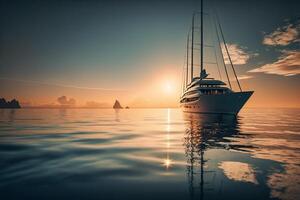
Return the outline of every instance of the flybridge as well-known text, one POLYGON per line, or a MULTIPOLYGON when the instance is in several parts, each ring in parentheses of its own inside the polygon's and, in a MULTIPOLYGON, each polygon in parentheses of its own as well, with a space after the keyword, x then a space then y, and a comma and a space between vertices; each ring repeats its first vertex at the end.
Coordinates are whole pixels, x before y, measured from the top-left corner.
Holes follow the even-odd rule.
POLYGON ((200 79, 196 80, 190 84, 187 88, 187 90, 196 85, 200 85, 200 87, 206 85, 225 85, 227 84, 223 82, 223 81, 211 79, 200 79))

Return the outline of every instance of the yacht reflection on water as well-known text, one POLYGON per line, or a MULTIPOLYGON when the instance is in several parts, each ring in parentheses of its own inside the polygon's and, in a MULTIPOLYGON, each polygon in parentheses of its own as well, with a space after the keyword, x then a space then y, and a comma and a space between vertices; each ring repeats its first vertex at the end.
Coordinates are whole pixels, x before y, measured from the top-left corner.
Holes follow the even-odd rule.
POLYGON ((239 128, 239 119, 234 116, 230 115, 222 115, 190 113, 184 113, 184 116, 183 116, 187 126, 184 139, 185 153, 187 160, 187 176, 189 187, 190 198, 192 199, 197 198, 204 199, 205 191, 214 189, 215 185, 209 186, 208 182, 205 181, 205 177, 209 177, 206 175, 211 173, 214 178, 214 171, 206 169, 206 163, 207 161, 204 154, 207 150, 212 149, 220 148, 221 149, 234 149, 238 150, 242 146, 237 145, 229 144, 229 139, 226 139, 226 137, 234 137, 240 135, 239 128))

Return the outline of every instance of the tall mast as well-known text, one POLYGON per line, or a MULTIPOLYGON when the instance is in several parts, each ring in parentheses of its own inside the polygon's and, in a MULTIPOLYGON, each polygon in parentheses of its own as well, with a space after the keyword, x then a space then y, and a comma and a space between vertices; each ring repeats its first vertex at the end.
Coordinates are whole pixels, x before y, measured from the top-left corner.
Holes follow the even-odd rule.
POLYGON ((187 56, 186 61, 187 61, 186 65, 187 69, 186 70, 186 74, 185 87, 187 87, 188 83, 188 74, 189 60, 189 33, 188 31, 187 44, 187 56))
POLYGON ((193 63, 194 65, 193 61, 194 63, 193 57, 194 53, 193 55, 194 45, 194 21, 195 13, 193 13, 192 20, 192 39, 191 43, 192 41, 191 52, 191 83, 193 79, 193 63))
POLYGON ((200 12, 201 16, 201 43, 200 41, 201 48, 200 46, 201 52, 201 56, 200 54, 201 58, 201 66, 200 64, 201 68, 200 73, 200 78, 202 73, 203 67, 203 0, 201 0, 201 14, 200 12))

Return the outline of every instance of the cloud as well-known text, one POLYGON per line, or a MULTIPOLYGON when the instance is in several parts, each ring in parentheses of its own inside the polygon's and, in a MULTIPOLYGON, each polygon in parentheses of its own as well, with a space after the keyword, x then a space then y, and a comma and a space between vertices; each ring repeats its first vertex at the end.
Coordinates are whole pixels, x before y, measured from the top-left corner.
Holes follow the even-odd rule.
POLYGON ((291 76, 295 75, 300 74, 300 51, 283 51, 283 55, 280 56, 277 61, 269 64, 266 64, 260 67, 249 71, 250 72, 260 72, 268 74, 274 74, 286 76, 291 76))
POLYGON ((74 106, 76 103, 75 99, 71 98, 69 99, 65 96, 60 96, 62 97, 58 97, 57 100, 58 103, 63 106, 74 106))
MULTIPOLYGON (((238 80, 243 80, 252 79, 253 77, 253 76, 245 74, 246 75, 240 75, 238 76, 238 80)), ((230 81, 236 81, 236 79, 235 78, 231 78, 230 81)))
MULTIPOLYGON (((248 52, 246 52, 245 48, 240 47, 236 44, 226 44, 229 52, 229 54, 233 64, 236 65, 241 65, 246 64, 250 57, 256 56, 259 54, 252 54, 248 52)), ((228 58, 226 50, 223 43, 222 45, 221 43, 221 47, 224 58, 225 64, 230 64, 229 58, 228 58)))
POLYGON ((294 24, 289 24, 282 27, 277 28, 275 31, 269 34, 264 36, 263 43, 263 44, 273 46, 278 46, 278 45, 282 46, 286 46, 294 42, 295 42, 299 41, 299 37, 298 39, 300 26, 299 24, 293 25, 294 24))
POLYGON ((219 168, 222 169, 225 175, 228 179, 236 181, 247 182, 255 184, 258 184, 258 182, 256 178, 255 171, 252 166, 246 163, 229 161, 224 161, 220 163, 219 168))
POLYGON ((239 81, 240 80, 244 80, 253 78, 253 76, 247 75, 242 75, 238 76, 239 81))

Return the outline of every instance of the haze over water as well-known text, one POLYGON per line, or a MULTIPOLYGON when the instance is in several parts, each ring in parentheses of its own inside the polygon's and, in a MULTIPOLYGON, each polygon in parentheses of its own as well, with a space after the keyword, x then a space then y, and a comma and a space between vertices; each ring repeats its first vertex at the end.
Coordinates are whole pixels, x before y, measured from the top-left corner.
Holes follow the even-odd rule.
POLYGON ((173 199, 279 199, 286 200, 297 199, 300 194, 300 109, 243 109, 236 119, 229 116, 189 114, 184 114, 178 109, 135 109, 123 110, 101 109, 22 109, 20 110, 0 110, 0 199, 173 199))

